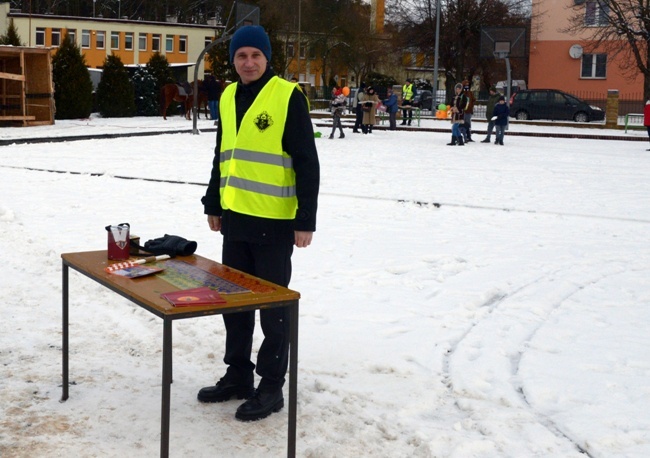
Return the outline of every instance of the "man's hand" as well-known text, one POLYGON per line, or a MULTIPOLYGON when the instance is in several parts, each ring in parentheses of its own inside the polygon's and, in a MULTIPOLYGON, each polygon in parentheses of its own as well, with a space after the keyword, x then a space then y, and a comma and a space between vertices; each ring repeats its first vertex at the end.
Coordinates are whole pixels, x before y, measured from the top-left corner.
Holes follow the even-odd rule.
POLYGON ((309 231, 295 231, 295 246, 299 248, 308 247, 311 243, 313 236, 313 232, 309 231))
POLYGON ((222 218, 219 216, 208 215, 207 219, 210 229, 217 232, 221 230, 222 218))

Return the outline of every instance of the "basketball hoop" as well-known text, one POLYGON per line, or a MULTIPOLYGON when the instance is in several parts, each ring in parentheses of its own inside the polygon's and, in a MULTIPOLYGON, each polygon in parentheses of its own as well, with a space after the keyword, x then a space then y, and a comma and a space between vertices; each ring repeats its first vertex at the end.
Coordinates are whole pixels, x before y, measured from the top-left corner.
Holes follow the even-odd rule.
POLYGON ((494 57, 500 59, 504 59, 509 57, 509 52, 507 51, 494 51, 493 53, 494 57))

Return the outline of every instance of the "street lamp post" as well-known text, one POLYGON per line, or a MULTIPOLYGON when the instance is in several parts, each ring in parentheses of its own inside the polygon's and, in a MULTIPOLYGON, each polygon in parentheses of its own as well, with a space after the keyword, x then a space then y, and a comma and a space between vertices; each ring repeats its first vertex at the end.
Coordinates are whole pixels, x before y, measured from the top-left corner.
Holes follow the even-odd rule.
MULTIPOLYGON (((434 59, 433 92, 433 103, 438 103, 437 97, 438 93, 438 74, 439 70, 438 66, 439 58, 439 46, 440 30, 441 0, 437 0, 436 5, 436 25, 435 38, 434 59)), ((433 105, 432 108, 433 111, 433 105)))
POLYGON ((301 64, 300 66, 301 38, 301 0, 298 0, 298 36, 297 59, 297 78, 299 82, 300 80, 300 70, 301 64))

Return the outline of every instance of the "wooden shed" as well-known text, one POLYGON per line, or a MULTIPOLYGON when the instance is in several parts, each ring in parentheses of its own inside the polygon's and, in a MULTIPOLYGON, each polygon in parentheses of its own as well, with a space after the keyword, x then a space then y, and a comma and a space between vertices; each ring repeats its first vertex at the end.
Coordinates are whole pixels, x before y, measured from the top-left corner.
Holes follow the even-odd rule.
POLYGON ((49 49, 39 48, 8 46, 0 46, 0 125, 19 125, 26 126, 54 124, 54 114, 55 110, 52 74, 51 54, 49 49))

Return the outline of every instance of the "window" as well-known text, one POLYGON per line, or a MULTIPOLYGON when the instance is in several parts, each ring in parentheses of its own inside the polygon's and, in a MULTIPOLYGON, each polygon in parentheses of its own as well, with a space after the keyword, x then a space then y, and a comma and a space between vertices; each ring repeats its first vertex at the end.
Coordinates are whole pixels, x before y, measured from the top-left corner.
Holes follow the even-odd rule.
POLYGON ((45 44, 45 28, 36 28, 36 46, 44 46, 45 44))
POLYGON ((51 32, 51 45, 54 46, 60 46, 61 40, 61 29, 52 29, 51 32))
POLYGON ((72 43, 76 43, 76 29, 68 29, 67 28, 66 33, 72 43))
POLYGON ((187 36, 180 36, 179 39, 179 52, 182 53, 187 53, 187 36))
POLYGON ((293 43, 287 43, 286 54, 286 56, 290 58, 294 57, 295 54, 294 45, 293 43))
POLYGON ((582 58, 581 75, 582 78, 606 78, 606 74, 607 54, 583 54, 582 58))
POLYGON ((133 50, 134 33, 130 32, 126 32, 128 33, 125 33, 125 40, 124 49, 127 50, 133 50))
POLYGON ((166 35, 166 41, 165 48, 166 52, 174 52, 174 36, 172 35, 166 35))
POLYGON ((120 47, 120 37, 119 32, 111 32, 111 49, 119 49, 120 47))
POLYGON ((160 52, 160 43, 161 37, 159 34, 156 34, 152 35, 152 51, 156 52, 160 52))
POLYGON ((608 24, 608 18, 610 10, 608 5, 598 0, 590 0, 586 2, 585 23, 586 26, 603 26, 608 24))
POLYGON ((303 43, 303 45, 300 48, 300 57, 301 59, 305 59, 306 55, 306 48, 303 43))
POLYGON ((147 34, 143 33, 140 33, 139 36, 139 42, 138 49, 141 51, 146 51, 147 49, 147 34))
POLYGON ((105 47, 105 31, 97 31, 96 34, 96 48, 99 49, 104 49, 105 47))
POLYGON ((82 48, 90 48, 90 30, 82 30, 82 48))

